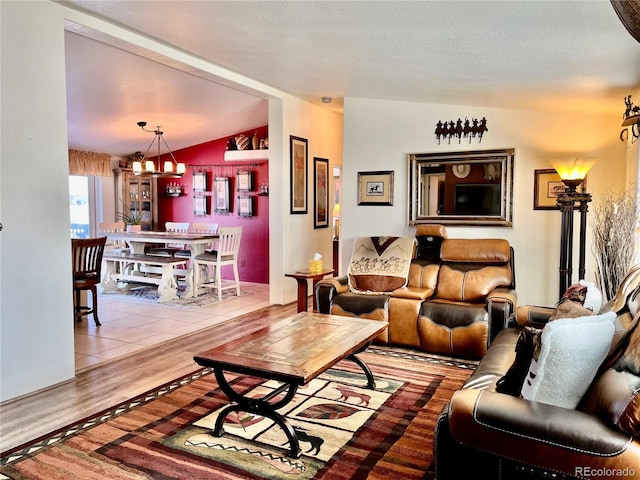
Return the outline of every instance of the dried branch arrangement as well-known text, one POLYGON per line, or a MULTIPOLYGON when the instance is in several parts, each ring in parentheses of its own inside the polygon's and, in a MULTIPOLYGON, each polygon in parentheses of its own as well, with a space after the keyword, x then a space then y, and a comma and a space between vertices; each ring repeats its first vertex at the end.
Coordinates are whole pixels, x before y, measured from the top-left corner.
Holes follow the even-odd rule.
POLYGON ((613 298, 622 280, 633 264, 638 246, 639 209, 637 188, 633 187, 626 190, 615 192, 609 192, 600 196, 594 204, 590 215, 593 235, 593 252, 596 259, 596 282, 606 302, 613 298))

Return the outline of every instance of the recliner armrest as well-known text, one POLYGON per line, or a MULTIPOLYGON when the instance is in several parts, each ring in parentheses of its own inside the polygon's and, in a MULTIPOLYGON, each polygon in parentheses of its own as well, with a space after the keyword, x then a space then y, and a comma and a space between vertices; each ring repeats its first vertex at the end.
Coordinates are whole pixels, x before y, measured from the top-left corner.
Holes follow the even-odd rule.
POLYGON ((319 313, 328 314, 330 313, 331 303, 335 295, 349 291, 348 278, 347 276, 342 276, 340 277, 334 277, 320 280, 316 285, 313 293, 316 297, 316 304, 319 313))
POLYGON ((553 313, 555 309, 552 307, 544 307, 528 305, 517 306, 515 318, 518 327, 530 326, 540 328, 547 324, 549 318, 553 313))
POLYGON ((489 313, 489 340, 491 343, 499 332, 508 326, 509 320, 516 309, 517 299, 517 294, 515 290, 507 287, 498 287, 488 294, 486 300, 487 310, 489 313))
POLYGON ((348 276, 342 276, 340 277, 336 277, 323 279, 319 281, 317 285, 331 286, 335 289, 336 293, 343 293, 349 291, 348 276))
POLYGON ((632 437, 609 427, 597 417, 584 412, 526 400, 504 394, 474 389, 464 389, 454 393, 449 406, 449 422, 451 435, 458 442, 469 447, 545 469, 561 472, 574 476, 582 476, 576 469, 581 467, 600 468, 631 468, 640 473, 640 443, 632 437))

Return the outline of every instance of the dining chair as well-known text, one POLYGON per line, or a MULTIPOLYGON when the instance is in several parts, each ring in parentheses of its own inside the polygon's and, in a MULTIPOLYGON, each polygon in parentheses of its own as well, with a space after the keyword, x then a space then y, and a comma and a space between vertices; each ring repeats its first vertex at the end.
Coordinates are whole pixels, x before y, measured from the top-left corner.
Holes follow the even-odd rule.
MULTIPOLYGON (((202 234, 215 233, 218 231, 219 225, 215 223, 209 223, 193 222, 193 233, 200 233, 202 234)), ((191 251, 188 247, 185 249, 183 249, 174 253, 174 256, 184 258, 191 258, 191 251)), ((205 247, 205 252, 210 252, 214 247, 214 242, 209 242, 205 247)))
POLYGON ((96 237, 98 238, 78 239, 72 239, 72 263, 73 279, 74 301, 74 317, 76 321, 81 322, 84 315, 92 314, 96 326, 101 325, 98 316, 98 305, 97 286, 101 281, 101 265, 107 237, 96 237), (92 294, 92 300, 91 307, 87 306, 81 305, 81 292, 90 290, 92 294))
MULTIPOLYGON (((169 256, 173 256, 177 252, 185 249, 185 245, 180 243, 172 242, 167 242, 164 247, 153 247, 144 252, 150 255, 169 256)), ((190 222, 165 222, 165 231, 169 233, 188 233, 190 225, 190 222)))
POLYGON ((223 227, 219 229, 219 237, 216 242, 214 250, 196 256, 194 260, 194 272, 194 290, 197 296, 199 292, 200 287, 204 287, 216 289, 219 302, 222 298, 222 291, 229 289, 236 289, 236 294, 240 297, 240 285, 238 269, 238 255, 242 233, 242 227, 223 227), (231 265, 233 270, 234 280, 223 280, 221 277, 221 267, 225 265, 231 265), (213 275, 208 275, 208 279, 200 275, 200 266, 213 269, 213 275))
MULTIPOLYGON (((103 222, 98 224, 99 231, 103 234, 116 233, 125 231, 125 223, 122 221, 118 221, 116 222, 103 222)), ((105 250, 107 250, 124 253, 129 253, 130 250, 125 242, 120 240, 116 240, 108 239, 105 246, 105 250)))

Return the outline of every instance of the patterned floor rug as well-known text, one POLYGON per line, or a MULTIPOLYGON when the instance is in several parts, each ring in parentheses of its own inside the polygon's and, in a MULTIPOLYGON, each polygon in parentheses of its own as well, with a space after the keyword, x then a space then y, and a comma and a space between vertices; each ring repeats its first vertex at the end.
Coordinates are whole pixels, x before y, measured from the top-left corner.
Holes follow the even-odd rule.
MULTIPOLYGON (((265 418, 249 414, 231 415, 226 419, 224 436, 217 438, 210 433, 218 411, 229 403, 208 369, 202 370, 34 443, 4 454, 0 461, 0 473, 10 479, 66 480, 71 478, 120 480, 129 479, 347 479, 384 478, 421 479, 433 477, 432 466, 433 431, 438 415, 447 401, 469 376, 477 364, 404 349, 376 346, 359 355, 369 365, 376 378, 376 390, 368 390, 359 366, 345 360, 301 389, 284 414, 297 431, 303 453, 299 459, 289 458, 286 438, 280 429, 265 418)), ((255 377, 229 375, 230 383, 250 390, 254 396, 264 395, 275 386, 255 377)))
MULTIPOLYGON (((102 296, 107 297, 116 297, 123 300, 141 303, 154 304, 158 303, 158 297, 157 286, 131 282, 123 285, 117 291, 106 293, 98 293, 102 296)), ((177 294, 179 299, 163 303, 163 305, 168 305, 190 309, 210 305, 218 302, 217 292, 213 291, 201 294, 197 297, 187 298, 182 298, 186 287, 182 284, 179 284, 177 294)), ((227 299, 236 297, 236 290, 223 290, 222 295, 222 301, 227 299)), ((241 289, 241 295, 249 295, 254 292, 246 289, 241 289)))

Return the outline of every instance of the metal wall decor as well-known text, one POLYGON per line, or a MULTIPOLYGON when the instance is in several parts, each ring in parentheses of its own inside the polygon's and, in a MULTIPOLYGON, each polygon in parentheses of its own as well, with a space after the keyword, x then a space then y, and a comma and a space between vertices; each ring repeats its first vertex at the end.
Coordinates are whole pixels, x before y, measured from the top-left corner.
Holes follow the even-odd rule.
POLYGON ((465 117, 464 123, 459 117, 457 121, 450 120, 443 122, 439 120, 436 125, 435 134, 437 143, 440 144, 442 140, 446 140, 449 145, 452 138, 460 143, 463 138, 468 140, 471 143, 472 138, 477 138, 480 144, 484 133, 488 131, 486 118, 482 116, 482 119, 472 118, 470 122, 469 117, 465 117))
POLYGON ((625 104, 625 111, 623 115, 623 121, 622 126, 624 127, 620 134, 620 140, 625 141, 629 136, 629 129, 631 132, 631 139, 632 143, 636 141, 640 138, 640 106, 635 106, 631 100, 631 95, 629 95, 624 98, 625 104))

